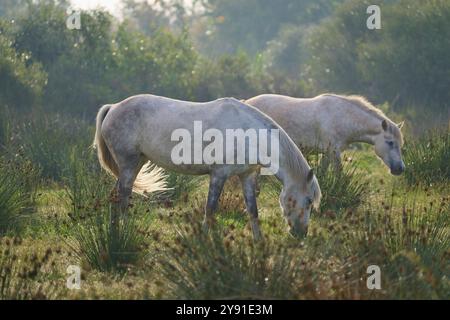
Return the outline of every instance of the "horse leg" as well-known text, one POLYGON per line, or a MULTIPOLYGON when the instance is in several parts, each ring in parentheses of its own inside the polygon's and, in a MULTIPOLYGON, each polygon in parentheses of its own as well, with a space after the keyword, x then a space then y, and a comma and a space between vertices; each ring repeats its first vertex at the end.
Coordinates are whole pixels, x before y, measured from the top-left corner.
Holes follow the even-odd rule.
POLYGON ((214 212, 216 211, 219 199, 225 183, 228 177, 228 176, 216 173, 212 173, 210 177, 210 182, 209 186, 208 197, 205 210, 205 214, 203 224, 203 229, 207 232, 210 226, 214 221, 214 212))
POLYGON ((332 151, 331 158, 336 171, 339 172, 342 170, 341 154, 339 150, 336 149, 332 151))
POLYGON ((259 225, 257 204, 256 199, 256 188, 257 184, 258 172, 253 172, 246 175, 240 176, 241 180, 244 197, 245 202, 247 211, 250 217, 250 221, 254 239, 258 241, 262 239, 262 236, 259 225))
POLYGON ((255 181, 255 187, 256 197, 260 197, 259 196, 261 189, 261 185, 259 177, 260 177, 260 169, 257 169, 255 181))
POLYGON ((111 219, 111 223, 113 227, 113 232, 118 230, 119 217, 121 216, 126 217, 127 212, 134 182, 139 171, 143 165, 144 162, 140 158, 139 156, 135 156, 131 157, 127 157, 126 160, 128 161, 119 161, 119 175, 118 180, 116 184, 116 188, 117 202, 115 207, 112 211, 111 219))
POLYGON ((341 159, 341 155, 339 150, 332 148, 330 148, 323 156, 323 160, 325 164, 326 169, 327 168, 331 165, 333 165, 334 169, 339 172, 342 168, 341 159))

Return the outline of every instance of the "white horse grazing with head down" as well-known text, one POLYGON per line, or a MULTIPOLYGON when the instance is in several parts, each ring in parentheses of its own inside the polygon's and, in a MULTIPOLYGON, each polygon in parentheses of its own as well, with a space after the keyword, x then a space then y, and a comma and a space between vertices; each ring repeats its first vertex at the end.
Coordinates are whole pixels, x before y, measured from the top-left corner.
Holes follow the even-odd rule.
POLYGON ((340 153, 347 148, 349 144, 356 142, 362 142, 374 145, 375 152, 390 169, 391 174, 398 175, 404 171, 405 167, 401 154, 401 148, 403 144, 401 129, 403 123, 396 124, 392 121, 381 111, 368 102, 365 98, 358 96, 345 96, 330 94, 325 94, 312 98, 295 98, 287 96, 270 94, 264 94, 252 98, 245 101, 271 117, 284 129, 299 147, 316 148, 321 152, 325 152, 340 165, 340 153))
MULTIPOLYGON (((143 193, 164 189, 163 176, 161 169, 150 170, 148 162, 159 167, 185 174, 201 175, 206 174, 210 175, 209 192, 205 212, 204 227, 210 224, 225 182, 230 176, 238 175, 242 183, 246 206, 250 217, 253 234, 256 240, 261 237, 259 227, 255 191, 257 172, 262 168, 268 168, 267 162, 261 160, 259 155, 255 162, 249 161, 250 153, 244 152, 245 162, 239 164, 229 163, 228 159, 235 159, 237 147, 231 150, 227 148, 221 160, 207 164, 202 161, 187 161, 178 164, 173 161, 173 150, 179 143, 180 136, 174 142, 173 133, 180 128, 192 136, 196 136, 195 122, 201 122, 203 130, 213 130, 226 136, 229 129, 242 130, 254 129, 266 132, 274 130, 278 132, 279 151, 278 170, 275 175, 284 184, 280 197, 280 205, 290 227, 290 231, 295 234, 306 234, 311 208, 319 205, 321 194, 317 180, 299 149, 283 130, 271 119, 256 109, 233 98, 225 98, 210 102, 198 103, 182 101, 151 95, 136 95, 116 104, 103 106, 98 112, 94 145, 97 147, 99 160, 103 168, 118 178, 116 186, 120 212, 125 213, 132 190, 143 193)), ((197 153, 194 140, 194 159, 197 153)), ((200 144, 203 149, 206 144, 203 140, 200 144)))

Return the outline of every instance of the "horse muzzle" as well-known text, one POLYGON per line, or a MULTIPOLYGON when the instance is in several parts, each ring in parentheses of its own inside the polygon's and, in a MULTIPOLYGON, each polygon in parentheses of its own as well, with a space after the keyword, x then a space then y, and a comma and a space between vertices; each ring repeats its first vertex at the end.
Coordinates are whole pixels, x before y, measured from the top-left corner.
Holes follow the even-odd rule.
POLYGON ((308 230, 308 226, 301 226, 297 228, 291 228, 289 231, 292 236, 296 238, 305 238, 307 235, 308 230))
POLYGON ((391 174, 396 175, 400 175, 404 172, 405 168, 405 166, 403 162, 400 162, 400 163, 393 165, 390 166, 390 170, 391 174))

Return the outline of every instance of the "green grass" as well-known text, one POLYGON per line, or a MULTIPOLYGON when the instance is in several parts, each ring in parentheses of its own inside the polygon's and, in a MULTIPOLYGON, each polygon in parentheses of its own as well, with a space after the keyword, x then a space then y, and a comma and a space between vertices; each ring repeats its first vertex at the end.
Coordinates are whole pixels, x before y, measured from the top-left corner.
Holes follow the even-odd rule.
MULTIPOLYGON (((254 244, 239 185, 228 183, 220 201, 216 224, 208 235, 200 231, 208 187, 207 179, 170 174, 168 184, 176 188, 169 194, 148 199, 133 194, 129 217, 120 220, 118 233, 114 236, 111 231, 110 218, 112 208, 111 193, 115 180, 100 169, 95 153, 87 147, 88 135, 73 139, 61 134, 61 141, 49 144, 33 155, 23 150, 20 162, 10 162, 15 153, 5 153, 0 172, 0 196, 8 194, 13 201, 4 201, 0 204, 10 204, 11 210, 2 211, 17 217, 27 217, 21 228, 7 227, 7 235, 21 235, 20 243, 12 247, 6 235, 1 236, 0 276, 4 289, 0 298, 150 299, 165 298, 276 298, 299 299, 446 299, 449 295, 449 191, 448 180, 437 181, 431 174, 434 166, 442 169, 443 160, 432 160, 429 168, 414 171, 423 174, 423 183, 408 183, 408 177, 393 177, 369 148, 345 153, 343 168, 341 172, 310 159, 315 168, 324 197, 321 211, 312 214, 309 235, 302 241, 289 236, 278 202, 279 187, 263 182, 258 201, 264 242, 254 244), (82 270, 82 290, 71 291, 65 288, 66 270, 68 265, 79 265, 82 270), (367 267, 373 264, 380 266, 382 274, 382 290, 368 290, 366 286, 367 267), (56 158, 46 170, 42 165, 54 154, 56 158), (20 277, 22 270, 31 272, 30 277, 20 277), (51 253, 46 262, 41 262, 49 248, 51 253), (34 174, 24 174, 28 164, 34 174), (429 185, 428 177, 433 177, 433 186, 429 185)), ((436 144, 438 159, 444 159, 442 144, 436 144)), ((426 146, 418 140, 413 143, 426 146)))

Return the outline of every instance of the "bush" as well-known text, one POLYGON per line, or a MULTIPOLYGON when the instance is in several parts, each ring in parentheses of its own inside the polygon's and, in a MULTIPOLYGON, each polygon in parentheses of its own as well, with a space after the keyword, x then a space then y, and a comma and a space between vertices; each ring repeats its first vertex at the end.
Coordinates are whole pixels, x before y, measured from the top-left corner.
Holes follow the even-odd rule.
POLYGON ((223 55, 218 58, 213 60, 205 59, 199 59, 195 71, 196 90, 193 92, 197 101, 208 101, 223 97, 234 97, 240 99, 246 99, 263 91, 262 89, 264 74, 257 74, 253 67, 249 56, 242 52, 232 55, 223 55))
POLYGON ((416 140, 407 141, 404 147, 404 158, 406 169, 404 176, 408 184, 413 185, 418 183, 431 186, 433 184, 448 184, 450 180, 450 129, 448 129, 430 131, 426 134, 416 140))
POLYGON ((47 76, 40 63, 30 61, 31 55, 29 52, 18 53, 12 46, 14 40, 7 38, 4 34, 4 26, 3 21, 0 21, 0 82, 2 85, 0 92, 0 105, 4 105, 23 110, 30 111, 35 104, 39 102, 46 84, 47 76))
POLYGON ((366 26, 367 15, 366 10, 373 2, 366 0, 350 0, 340 5, 329 19, 324 21, 315 27, 306 45, 310 52, 310 58, 302 69, 304 79, 310 79, 308 85, 313 94, 324 91, 345 92, 355 92, 368 96, 377 103, 389 102, 401 105, 414 103, 423 111, 425 106, 444 111, 448 105, 449 95, 449 82, 448 71, 450 66, 448 59, 443 59, 450 48, 450 3, 445 0, 432 0, 425 2, 419 0, 379 1, 382 11, 382 30, 369 30, 366 26))

